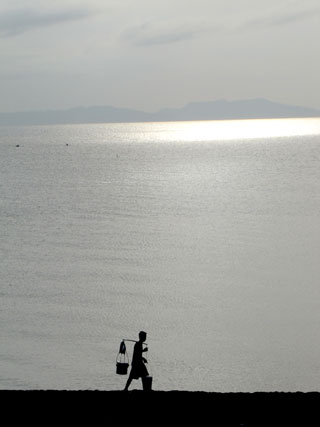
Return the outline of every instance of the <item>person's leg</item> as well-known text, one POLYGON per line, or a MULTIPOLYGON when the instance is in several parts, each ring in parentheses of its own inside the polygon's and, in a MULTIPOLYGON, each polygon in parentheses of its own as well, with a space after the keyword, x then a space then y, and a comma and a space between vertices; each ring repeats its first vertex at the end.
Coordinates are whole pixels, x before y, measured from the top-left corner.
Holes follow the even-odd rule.
POLYGON ((133 378, 132 379, 131 372, 130 374, 125 387, 124 390, 124 391, 128 391, 128 389, 131 383, 133 378))

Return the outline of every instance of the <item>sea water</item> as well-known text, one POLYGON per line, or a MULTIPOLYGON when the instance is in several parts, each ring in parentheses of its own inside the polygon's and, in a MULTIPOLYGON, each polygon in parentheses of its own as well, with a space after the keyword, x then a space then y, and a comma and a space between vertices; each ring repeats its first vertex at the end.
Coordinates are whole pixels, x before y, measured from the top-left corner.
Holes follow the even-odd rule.
MULTIPOLYGON (((139 330, 147 331, 149 373, 153 378, 153 389, 231 392, 275 391, 319 391, 320 377, 320 262, 320 119, 301 120, 264 120, 221 122, 102 124, 0 128, 0 234, 1 266, 0 311, 1 333, 0 360, 0 389, 77 389, 122 390, 127 377, 116 375, 116 360, 121 339, 138 339, 139 330)), ((127 342, 128 357, 132 357, 132 342, 127 342)), ((133 381, 131 388, 142 389, 140 381, 133 381)))

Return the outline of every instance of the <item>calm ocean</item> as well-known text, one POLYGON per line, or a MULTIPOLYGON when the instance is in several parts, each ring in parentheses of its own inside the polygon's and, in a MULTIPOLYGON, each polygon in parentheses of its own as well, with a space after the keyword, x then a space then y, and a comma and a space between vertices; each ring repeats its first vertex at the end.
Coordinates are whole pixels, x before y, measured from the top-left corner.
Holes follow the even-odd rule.
MULTIPOLYGON (((140 329, 148 332, 148 363, 154 389, 230 392, 275 391, 320 391, 320 119, 294 120, 260 120, 246 121, 76 125, 0 128, 0 245, 1 257, 0 320, 1 324, 0 389, 84 389, 121 390, 127 378, 116 374, 116 359, 122 338, 137 339, 140 329)), ((132 343, 127 343, 128 353, 132 356, 132 343)), ((131 386, 141 390, 140 380, 131 386)))

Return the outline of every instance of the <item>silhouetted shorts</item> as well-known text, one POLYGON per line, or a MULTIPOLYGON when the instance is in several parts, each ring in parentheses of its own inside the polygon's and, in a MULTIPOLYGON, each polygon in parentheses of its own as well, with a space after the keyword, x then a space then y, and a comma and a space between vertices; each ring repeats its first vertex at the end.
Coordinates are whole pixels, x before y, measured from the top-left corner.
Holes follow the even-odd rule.
POLYGON ((148 371, 144 363, 142 363, 136 366, 132 366, 131 372, 130 374, 133 379, 138 379, 142 377, 145 377, 149 375, 148 371))

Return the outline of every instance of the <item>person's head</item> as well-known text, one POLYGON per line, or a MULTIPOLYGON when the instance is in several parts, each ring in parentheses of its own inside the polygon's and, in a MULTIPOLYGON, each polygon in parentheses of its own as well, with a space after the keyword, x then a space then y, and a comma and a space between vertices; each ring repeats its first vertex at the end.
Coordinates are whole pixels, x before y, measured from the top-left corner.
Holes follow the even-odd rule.
POLYGON ((143 331, 140 331, 139 333, 139 337, 140 341, 144 342, 145 341, 147 337, 147 333, 143 331))

